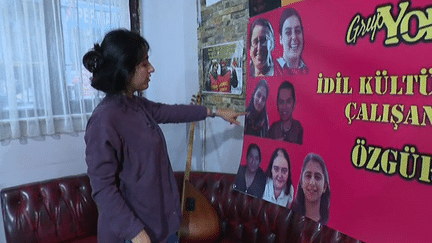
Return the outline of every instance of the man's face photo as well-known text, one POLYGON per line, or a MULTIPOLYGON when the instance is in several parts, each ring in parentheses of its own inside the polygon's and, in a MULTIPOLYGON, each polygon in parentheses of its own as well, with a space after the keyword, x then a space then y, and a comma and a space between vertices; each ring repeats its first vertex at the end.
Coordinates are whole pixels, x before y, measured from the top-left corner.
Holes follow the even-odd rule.
POLYGON ((271 56, 270 53, 274 45, 270 30, 266 26, 260 25, 256 25, 252 31, 251 38, 250 57, 255 69, 261 73, 265 73, 270 67, 270 60, 271 56))
POLYGON ((295 102, 292 93, 292 89, 281 89, 279 92, 279 97, 277 101, 277 106, 280 117, 282 121, 287 121, 292 118, 291 117, 295 107, 295 102))

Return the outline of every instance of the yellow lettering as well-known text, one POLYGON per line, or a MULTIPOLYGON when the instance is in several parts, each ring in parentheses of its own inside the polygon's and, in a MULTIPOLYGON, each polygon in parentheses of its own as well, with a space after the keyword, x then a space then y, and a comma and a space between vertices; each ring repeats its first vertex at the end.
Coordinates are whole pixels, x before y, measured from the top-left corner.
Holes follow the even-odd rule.
POLYGON ((360 77, 360 87, 359 94, 373 94, 371 83, 371 79, 372 81, 373 77, 360 77))
POLYGON ((398 152, 390 149, 386 149, 382 154, 381 159, 381 167, 383 172, 389 175, 393 175, 396 171, 397 166, 397 162, 395 161, 391 161, 389 157, 390 157, 390 152, 392 156, 393 155, 395 160, 399 159, 398 158, 398 152))
POLYGON ((399 40, 397 36, 398 32, 398 27, 409 5, 408 1, 404 2, 399 3, 399 5, 400 11, 396 20, 394 20, 391 12, 392 6, 390 5, 384 6, 376 9, 377 12, 382 16, 384 24, 387 28, 387 37, 384 43, 386 45, 398 44, 399 40))
POLYGON ((431 165, 431 158, 430 156, 422 155, 422 162, 421 171, 419 179, 420 182, 431 183, 431 172, 432 174, 431 165))

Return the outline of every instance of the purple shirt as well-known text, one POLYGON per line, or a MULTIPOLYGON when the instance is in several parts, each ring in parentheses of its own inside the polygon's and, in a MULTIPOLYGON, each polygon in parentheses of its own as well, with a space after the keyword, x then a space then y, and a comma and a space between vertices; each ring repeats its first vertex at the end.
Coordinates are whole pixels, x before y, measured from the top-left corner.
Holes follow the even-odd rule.
POLYGON ((153 102, 141 97, 128 98, 122 95, 107 95, 95 109, 88 123, 85 136, 86 148, 86 160, 92 188, 92 195, 98 207, 99 214, 98 225, 98 241, 105 243, 119 243, 133 238, 144 228, 153 241, 160 241, 179 230, 180 224, 182 219, 178 187, 169 160, 165 139, 158 123, 174 123, 195 121, 204 119, 207 114, 206 107, 190 105, 167 105, 153 102))

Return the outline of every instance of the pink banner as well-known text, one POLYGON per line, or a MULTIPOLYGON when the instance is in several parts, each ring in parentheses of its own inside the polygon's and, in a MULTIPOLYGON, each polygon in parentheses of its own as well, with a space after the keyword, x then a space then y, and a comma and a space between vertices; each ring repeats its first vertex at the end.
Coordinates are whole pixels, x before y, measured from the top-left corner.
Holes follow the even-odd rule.
POLYGON ((336 1, 305 0, 250 18, 248 31, 247 52, 247 81, 246 104, 249 113, 246 118, 244 145, 237 183, 238 190, 271 200, 281 205, 291 207, 320 222, 351 236, 367 242, 429 242, 432 234, 428 227, 432 212, 429 208, 432 200, 432 148, 431 144, 432 128, 432 8, 429 1, 336 1), (257 179, 264 174, 266 183, 257 179), (253 168, 254 164, 259 164, 260 172, 253 168))

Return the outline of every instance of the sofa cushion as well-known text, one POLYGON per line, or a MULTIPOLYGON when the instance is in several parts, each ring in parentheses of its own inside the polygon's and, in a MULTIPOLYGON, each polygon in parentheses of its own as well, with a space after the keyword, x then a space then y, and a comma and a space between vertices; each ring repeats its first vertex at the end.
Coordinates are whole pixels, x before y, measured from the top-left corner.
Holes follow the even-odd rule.
POLYGON ((95 242, 86 238, 96 235, 97 225, 97 209, 95 204, 91 197, 91 190, 89 180, 86 174, 72 176, 39 182, 3 189, 1 192, 2 209, 7 242, 24 242, 28 243, 37 242, 66 242, 79 239, 83 242, 95 242))

